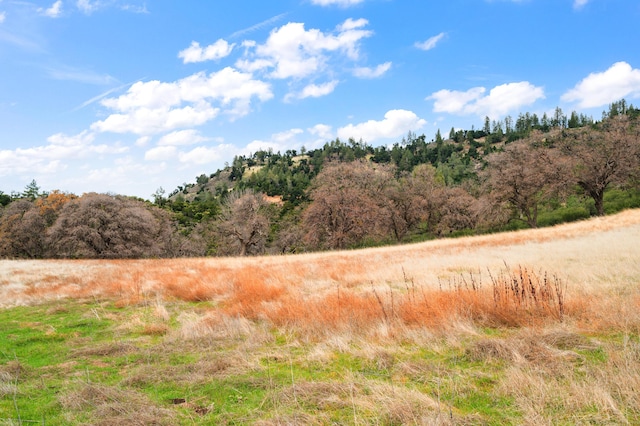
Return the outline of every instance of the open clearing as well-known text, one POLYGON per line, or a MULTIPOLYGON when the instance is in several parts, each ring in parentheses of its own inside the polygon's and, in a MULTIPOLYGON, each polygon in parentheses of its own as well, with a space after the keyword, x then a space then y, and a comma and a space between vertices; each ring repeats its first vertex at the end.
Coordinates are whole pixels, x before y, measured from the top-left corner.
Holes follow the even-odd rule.
POLYGON ((372 249, 278 257, 111 261, 0 261, 0 424, 148 424, 632 424, 640 422, 640 210, 629 210, 616 215, 549 228, 372 249))

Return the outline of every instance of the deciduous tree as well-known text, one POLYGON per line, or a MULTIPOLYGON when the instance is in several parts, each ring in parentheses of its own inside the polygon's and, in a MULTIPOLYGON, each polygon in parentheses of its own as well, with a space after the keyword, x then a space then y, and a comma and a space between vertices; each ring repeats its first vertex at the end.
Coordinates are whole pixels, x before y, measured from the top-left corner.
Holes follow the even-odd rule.
POLYGON ((218 249, 219 254, 244 256, 263 253, 269 233, 270 221, 267 211, 267 204, 264 199, 264 195, 250 191, 234 191, 227 198, 220 215, 219 228, 220 239, 218 249))
POLYGON ((526 139, 512 143, 506 146, 503 152, 493 153, 487 157, 487 166, 482 174, 485 180, 485 190, 495 202, 508 204, 530 227, 537 228, 538 214, 538 207, 540 203, 559 193, 567 184, 568 168, 554 150, 543 146, 543 136, 538 132, 526 139))
POLYGON ((604 216, 604 192, 613 184, 622 184, 638 174, 640 167, 639 157, 640 149, 639 122, 630 119, 627 115, 616 115, 607 119, 596 127, 586 127, 567 132, 562 142, 562 149, 567 159, 571 161, 573 173, 578 184, 586 194, 594 200, 597 215, 604 216))
POLYGON ((384 188, 391 175, 388 168, 377 167, 366 161, 356 161, 348 163, 328 163, 315 179, 310 195, 312 202, 303 214, 303 227, 307 243, 314 248, 341 249, 360 242, 366 237, 379 237, 385 233, 385 221, 386 213, 380 198, 384 196, 384 188))
POLYGON ((62 209, 54 225, 49 229, 48 238, 53 257, 74 258, 130 258, 161 257, 167 254, 167 239, 172 230, 166 213, 141 201, 125 197, 102 194, 90 193, 67 203, 62 209))

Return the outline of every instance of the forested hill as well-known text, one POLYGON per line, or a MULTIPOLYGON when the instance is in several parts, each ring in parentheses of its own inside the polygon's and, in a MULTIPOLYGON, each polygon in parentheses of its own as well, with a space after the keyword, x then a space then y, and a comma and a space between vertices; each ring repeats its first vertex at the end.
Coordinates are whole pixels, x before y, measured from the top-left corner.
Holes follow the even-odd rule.
POLYGON ((612 104, 599 122, 574 112, 567 116, 558 108, 551 117, 527 113, 495 123, 486 117, 482 130, 454 130, 443 136, 439 130, 433 139, 411 133, 391 146, 372 146, 362 141, 329 141, 321 149, 279 152, 259 151, 247 157, 236 157, 225 169, 197 177, 195 183, 184 184, 168 194, 159 188, 152 203, 127 197, 104 194, 86 194, 80 197, 56 191, 43 195, 34 181, 22 194, 0 195, 0 257, 37 258, 45 257, 94 258, 275 254, 408 242, 441 237, 550 225, 640 206, 640 110, 622 101, 612 104))
MULTIPOLYGON (((428 140, 424 134, 418 136, 414 133, 410 133, 390 147, 384 146, 373 147, 365 142, 351 139, 344 141, 337 139, 326 143, 322 148, 308 151, 303 148, 300 152, 289 150, 285 152, 259 151, 249 156, 235 157, 229 166, 210 175, 202 175, 196 178, 195 183, 186 183, 172 191, 167 197, 172 200, 196 201, 205 199, 209 194, 219 197, 234 188, 251 189, 272 196, 281 196, 283 201, 297 204, 308 199, 306 192, 312 180, 326 162, 333 161, 350 162, 356 160, 365 159, 377 164, 391 164, 397 177, 405 172, 411 172, 419 164, 430 164, 437 168, 438 173, 447 185, 457 185, 470 178, 475 178, 475 172, 487 154, 498 151, 508 143, 525 138, 535 131, 546 133, 559 128, 576 128, 594 125, 593 118, 574 112, 568 118, 560 109, 556 109, 554 116, 550 118, 545 114, 540 118, 535 114, 523 113, 515 121, 509 116, 502 121, 492 121, 486 116, 482 130, 450 130, 447 137, 438 131, 433 139, 428 140)), ((627 107, 625 101, 611 105, 610 113, 617 114, 621 111, 629 115, 637 110, 632 106, 627 107)), ((156 193, 156 197, 163 198, 165 193, 156 193)))

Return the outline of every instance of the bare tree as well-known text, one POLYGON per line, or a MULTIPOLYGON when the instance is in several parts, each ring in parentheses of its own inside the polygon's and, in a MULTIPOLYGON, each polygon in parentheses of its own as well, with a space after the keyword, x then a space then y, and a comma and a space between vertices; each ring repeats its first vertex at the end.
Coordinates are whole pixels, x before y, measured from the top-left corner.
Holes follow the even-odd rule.
POLYGON ((381 200, 386 208, 390 231, 398 241, 402 241, 406 235, 422 222, 432 225, 437 215, 435 214, 444 185, 436 179, 436 169, 430 165, 424 164, 416 167, 412 173, 401 176, 396 180, 390 179, 385 189, 385 193, 381 200))
POLYGON ((365 160, 346 163, 339 162, 327 164, 315 179, 310 195, 312 202, 303 214, 302 224, 307 243, 315 248, 341 249, 360 242, 367 237, 375 238, 384 235, 388 228, 384 227, 388 212, 383 207, 384 188, 392 175, 387 167, 375 167, 365 160))
POLYGON ((474 229, 478 222, 479 209, 478 202, 471 194, 461 187, 447 187, 440 190, 437 208, 437 221, 435 221, 435 230, 438 235, 443 236, 452 232, 468 229, 474 229))
POLYGON ((226 255, 238 255, 243 256, 264 253, 266 242, 269 235, 270 222, 263 194, 256 193, 249 191, 234 191, 228 197, 222 207, 218 231, 220 236, 219 240, 218 253, 226 255))
POLYGON ((6 257, 23 258, 40 258, 44 256, 46 247, 45 236, 44 238, 46 224, 44 219, 39 213, 33 202, 27 199, 21 199, 12 202, 4 209, 0 218, 0 256, 6 257))
POLYGON ((506 146, 503 152, 493 153, 487 159, 487 166, 481 175, 485 180, 485 190, 496 203, 504 203, 511 207, 521 219, 523 217, 527 224, 533 228, 537 227, 538 213, 538 207, 540 203, 559 193, 567 186, 568 167, 562 160, 555 150, 543 146, 543 136, 539 133, 535 133, 527 139, 515 142, 506 146))
POLYGON ((48 238, 53 257, 78 258, 127 258, 160 257, 167 255, 166 243, 168 235, 171 233, 170 222, 165 212, 160 212, 157 208, 147 205, 143 202, 125 197, 102 194, 90 193, 66 204, 62 209, 54 225, 49 229, 48 238))
POLYGON ((623 184, 630 179, 638 176, 640 165, 640 140, 638 124, 631 121, 627 115, 618 115, 606 120, 595 128, 590 127, 580 128, 566 134, 562 141, 562 150, 572 164, 572 170, 578 184, 588 196, 594 200, 597 215, 604 216, 604 192, 613 184, 623 184))

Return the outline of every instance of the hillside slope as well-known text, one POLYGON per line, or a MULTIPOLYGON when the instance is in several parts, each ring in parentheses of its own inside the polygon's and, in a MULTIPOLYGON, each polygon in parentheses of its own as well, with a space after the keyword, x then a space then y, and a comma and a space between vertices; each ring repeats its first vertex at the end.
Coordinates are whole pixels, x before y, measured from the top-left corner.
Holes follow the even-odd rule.
POLYGON ((273 287, 295 289, 302 294, 318 295, 341 288, 366 291, 405 288, 408 282, 425 287, 446 286, 461 276, 471 274, 488 282, 490 273, 519 266, 555 274, 568 284, 569 291, 599 292, 640 281, 640 212, 636 209, 609 216, 547 228, 464 238, 440 240, 408 245, 274 257, 94 261, 48 260, 24 261, 0 260, 0 307, 37 304, 51 299, 96 297, 130 301, 153 297, 174 298, 190 300, 226 300, 238 285, 253 283, 268 289, 273 287))

